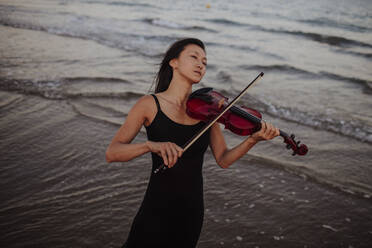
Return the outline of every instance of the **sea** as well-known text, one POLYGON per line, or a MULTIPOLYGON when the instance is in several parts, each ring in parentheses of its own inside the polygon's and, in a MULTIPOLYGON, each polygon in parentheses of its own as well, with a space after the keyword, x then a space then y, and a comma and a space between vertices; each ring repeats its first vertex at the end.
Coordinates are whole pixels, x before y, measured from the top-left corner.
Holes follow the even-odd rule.
MULTIPOLYGON (((237 104, 258 110, 264 119, 289 134, 310 149, 305 156, 293 156, 281 137, 259 143, 229 169, 219 169, 209 149, 206 154, 204 167, 205 219, 198 247, 372 247, 372 1, 368 0, 230 0, 191 0, 187 1, 173 0, 0 0, 0 223, 0 247, 120 247, 124 243, 134 216, 142 200, 151 170, 151 160, 148 154, 129 162, 109 164, 105 161, 105 150, 135 102, 142 96, 154 92, 154 78, 164 53, 174 41, 188 37, 200 38, 205 44, 208 61, 207 72, 202 81, 193 88, 211 87, 231 100, 260 73, 265 72, 263 76, 237 104)), ((236 146, 246 138, 223 130, 228 147, 236 146)), ((144 142, 147 136, 142 128, 134 142, 144 142)))

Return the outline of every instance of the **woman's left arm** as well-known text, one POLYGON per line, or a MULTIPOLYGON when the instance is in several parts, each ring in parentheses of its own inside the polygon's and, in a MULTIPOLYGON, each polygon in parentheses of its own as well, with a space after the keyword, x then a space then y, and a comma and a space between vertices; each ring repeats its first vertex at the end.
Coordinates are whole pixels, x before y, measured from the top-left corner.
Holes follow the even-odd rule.
POLYGON ((228 149, 222 132, 218 123, 216 123, 211 127, 210 138, 210 147, 218 165, 223 168, 227 168, 233 163, 240 158, 245 154, 258 142, 264 140, 270 140, 279 135, 279 129, 274 127, 271 123, 262 122, 261 129, 250 136, 241 143, 233 148, 232 149, 228 149))

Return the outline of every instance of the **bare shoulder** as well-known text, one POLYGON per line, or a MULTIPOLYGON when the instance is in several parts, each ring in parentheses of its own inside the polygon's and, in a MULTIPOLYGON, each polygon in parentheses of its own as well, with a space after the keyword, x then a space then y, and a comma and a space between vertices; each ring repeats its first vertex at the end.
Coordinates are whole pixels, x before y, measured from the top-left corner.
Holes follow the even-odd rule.
POLYGON ((144 120, 144 124, 147 125, 152 121, 156 114, 157 110, 154 98, 150 95, 144 95, 139 99, 133 107, 131 111, 132 112, 137 112, 139 115, 139 113, 143 116, 144 120))
POLYGON ((135 105, 136 107, 136 105, 141 107, 145 107, 150 104, 154 102, 153 97, 150 95, 145 95, 141 97, 137 100, 137 101, 135 105))

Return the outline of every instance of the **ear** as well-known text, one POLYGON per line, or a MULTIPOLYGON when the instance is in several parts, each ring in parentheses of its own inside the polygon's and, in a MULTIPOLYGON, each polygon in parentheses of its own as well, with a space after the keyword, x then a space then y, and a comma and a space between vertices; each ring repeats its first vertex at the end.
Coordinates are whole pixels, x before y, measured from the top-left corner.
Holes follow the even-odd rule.
POLYGON ((169 64, 174 70, 178 68, 178 60, 179 59, 175 58, 171 60, 170 60, 169 64))

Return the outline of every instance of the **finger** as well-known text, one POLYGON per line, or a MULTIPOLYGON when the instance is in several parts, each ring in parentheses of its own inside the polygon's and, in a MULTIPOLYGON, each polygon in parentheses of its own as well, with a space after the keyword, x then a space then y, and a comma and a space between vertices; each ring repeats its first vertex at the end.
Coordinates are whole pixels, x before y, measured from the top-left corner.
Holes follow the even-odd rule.
POLYGON ((273 129, 272 138, 274 138, 280 135, 280 133, 279 129, 274 126, 273 125, 273 129))
POLYGON ((174 162, 173 165, 177 163, 178 157, 178 152, 176 148, 176 145, 174 144, 171 151, 172 151, 173 161, 174 162))
POLYGON ((275 136, 279 136, 280 135, 280 131, 279 128, 276 128, 276 131, 275 136))
POLYGON ((263 133, 264 139, 268 139, 269 134, 270 136, 271 124, 266 122, 265 123, 265 129, 263 133))
POLYGON ((274 126, 273 127, 273 131, 272 138, 273 138, 279 135, 280 133, 279 129, 274 126))
POLYGON ((169 142, 166 146, 166 155, 168 159, 168 167, 172 167, 174 163, 172 149, 171 150, 171 145, 169 142))
POLYGON ((274 126, 273 125, 273 129, 272 132, 273 130, 272 137, 273 138, 279 135, 279 129, 274 126))
POLYGON ((183 149, 177 145, 175 146, 177 153, 178 157, 181 157, 183 153, 183 149))
POLYGON ((274 126, 273 131, 271 135, 271 138, 275 138, 277 136, 276 132, 277 133, 276 129, 274 126))
POLYGON ((168 163, 169 165, 168 160, 166 153, 167 152, 163 149, 161 149, 161 155, 163 159, 164 165, 166 165, 168 168, 168 163))
POLYGON ((169 166, 171 167, 176 163, 177 159, 177 153, 174 146, 176 144, 172 143, 169 143, 168 146, 167 153, 169 160, 169 166))
POLYGON ((262 131, 260 135, 263 140, 267 140, 268 139, 269 127, 269 123, 266 123, 266 121, 263 125, 262 131))
POLYGON ((275 130, 272 124, 271 123, 267 123, 267 128, 266 133, 268 137, 268 138, 272 138, 275 132, 275 130))
POLYGON ((266 128, 266 124, 263 120, 261 123, 261 129, 259 131, 260 134, 263 134, 265 131, 267 127, 266 128))
POLYGON ((170 143, 169 150, 169 156, 171 159, 170 165, 173 166, 175 165, 178 159, 178 153, 176 149, 176 147, 177 145, 173 143, 170 143))
POLYGON ((262 131, 266 129, 266 125, 265 121, 261 121, 261 127, 260 131, 262 131))
POLYGON ((275 137, 276 131, 276 129, 271 123, 270 136, 271 139, 275 137))

